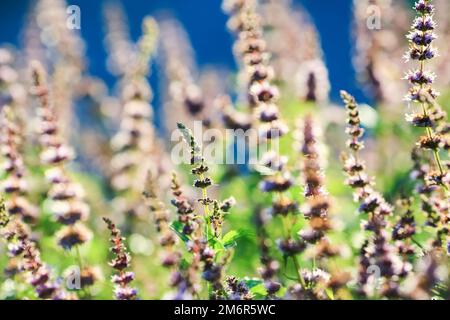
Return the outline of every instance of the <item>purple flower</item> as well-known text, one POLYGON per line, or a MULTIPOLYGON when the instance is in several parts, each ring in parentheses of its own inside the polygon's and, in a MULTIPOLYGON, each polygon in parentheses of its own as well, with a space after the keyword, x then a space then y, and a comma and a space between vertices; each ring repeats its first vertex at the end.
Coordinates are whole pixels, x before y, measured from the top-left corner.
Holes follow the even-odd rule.
POLYGON ((413 24, 413 28, 420 31, 430 31, 435 29, 436 25, 431 16, 427 16, 423 17, 418 17, 414 20, 413 24))
POLYGON ((421 0, 415 3, 415 10, 423 14, 430 14, 433 12, 434 8, 431 4, 424 0, 421 0))
POLYGON ((286 174, 284 176, 280 176, 270 177, 265 180, 261 183, 260 188, 263 192, 282 192, 287 190, 291 187, 293 183, 291 178, 290 175, 286 174))
POLYGON ((423 53, 420 60, 427 60, 431 59, 436 56, 436 52, 434 48, 430 47, 427 47, 423 52, 423 53))
POLYGON ((288 256, 292 256, 300 253, 304 251, 306 247, 306 245, 304 241, 300 240, 295 240, 291 238, 292 239, 288 239, 278 240, 277 243, 278 247, 284 255, 288 256))
POLYGON ((129 283, 134 280, 134 273, 132 272, 123 272, 123 273, 118 275, 114 275, 111 277, 111 281, 116 284, 119 284, 124 285, 129 283))
POLYGON ((135 288, 123 287, 116 287, 115 291, 114 289, 114 294, 117 300, 135 300, 137 297, 137 291, 135 288))
POLYGON ((431 44, 431 42, 437 38, 435 34, 433 32, 429 32, 423 33, 424 32, 413 31, 415 32, 411 32, 408 36, 408 39, 412 41, 415 44, 421 46, 426 46, 430 44, 431 44))
POLYGON ((411 71, 404 77, 412 83, 421 84, 430 84, 434 82, 435 76, 433 73, 425 71, 417 70, 413 71, 411 71))

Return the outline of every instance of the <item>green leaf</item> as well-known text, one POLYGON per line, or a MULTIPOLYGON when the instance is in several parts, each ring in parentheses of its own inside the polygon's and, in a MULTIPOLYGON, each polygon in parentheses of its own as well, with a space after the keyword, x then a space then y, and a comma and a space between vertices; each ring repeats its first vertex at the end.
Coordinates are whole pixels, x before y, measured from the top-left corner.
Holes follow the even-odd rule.
POLYGON ((264 283, 262 279, 256 278, 250 278, 246 277, 240 280, 247 286, 247 287, 255 299, 262 299, 266 297, 267 295, 267 291, 264 285, 264 283))
POLYGON ((287 288, 283 286, 282 286, 276 294, 277 297, 282 298, 286 295, 287 291, 287 288))
POLYGON ((170 227, 178 236, 182 241, 186 243, 189 239, 183 232, 183 225, 182 223, 178 221, 174 221, 171 225, 170 227))
POLYGON ((263 298, 267 296, 267 291, 263 283, 262 283, 250 288, 250 291, 254 297, 254 298, 259 299, 263 298))
POLYGON ((180 267, 183 270, 187 270, 191 264, 186 258, 184 258, 181 260, 180 267))
POLYGON ((216 240, 214 243, 213 247, 216 252, 216 253, 221 251, 225 250, 225 248, 224 244, 220 241, 216 240))
POLYGON ((326 288, 325 291, 327 295, 329 298, 329 299, 334 300, 334 295, 332 289, 328 288, 326 288))
POLYGON ((233 247, 236 246, 236 240, 243 235, 241 231, 235 230, 231 230, 223 236, 222 241, 225 248, 233 247))
POLYGON ((263 284, 263 280, 258 278, 245 278, 241 280, 246 284, 246 286, 250 289, 256 286, 263 284))

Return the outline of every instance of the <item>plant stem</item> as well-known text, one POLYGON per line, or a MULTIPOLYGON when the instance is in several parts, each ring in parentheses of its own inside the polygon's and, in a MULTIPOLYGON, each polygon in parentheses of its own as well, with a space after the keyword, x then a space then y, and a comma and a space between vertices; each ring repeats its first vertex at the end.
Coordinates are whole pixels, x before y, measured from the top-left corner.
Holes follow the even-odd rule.
POLYGON ((297 276, 298 280, 298 281, 301 285, 303 289, 306 289, 306 283, 301 274, 300 270, 300 266, 298 261, 298 257, 296 255, 292 256, 292 257, 296 271, 297 276))
MULTIPOLYGON (((81 277, 81 272, 83 271, 84 267, 84 265, 82 257, 80 252, 79 245, 76 245, 75 248, 76 255, 77 257, 78 263, 80 270, 80 279, 81 277)), ((83 288, 81 284, 81 288, 86 298, 90 298, 92 295, 89 286, 86 286, 86 288, 83 288)))
MULTIPOLYGON (((436 164, 439 170, 441 176, 443 176, 444 172, 440 158, 438 150, 433 150, 433 153, 436 164)), ((433 140, 434 132, 432 128, 433 127, 426 127, 426 131, 429 138, 433 140)), ((428 118, 428 114, 425 102, 421 102, 422 112, 423 110, 423 115, 428 118)), ((423 73, 425 69, 425 61, 421 59, 420 64, 420 72, 423 73)), ((445 190, 448 190, 447 186, 443 183, 441 183, 441 184, 445 190)), ((423 83, 420 84, 420 89, 423 90, 423 83)), ((421 50, 422 54, 424 52, 424 48, 422 47, 421 46, 421 50)), ((424 14, 422 14, 422 19, 424 19, 424 14)))
MULTIPOLYGON (((210 215, 209 206, 207 202, 206 202, 208 197, 207 195, 207 191, 205 187, 204 187, 200 189, 202 190, 203 205, 204 209, 205 231, 206 239, 208 241, 209 241, 210 227, 210 215)), ((204 181, 205 177, 203 173, 199 175, 199 176, 202 181, 203 179, 204 181)))
MULTIPOLYGON (((301 274, 300 270, 300 266, 298 261, 298 257, 296 255, 292 255, 291 257, 294 263, 295 268, 298 282, 301 284, 304 289, 306 289, 306 284, 301 274)), ((290 236, 290 232, 289 221, 287 221, 287 217, 283 216, 285 217, 282 217, 283 227, 283 231, 286 238, 288 239, 292 236, 290 236)), ((282 196, 282 194, 279 195, 282 196)))
POLYGON ((80 252, 79 247, 77 244, 75 247, 75 251, 77 256, 78 263, 81 271, 84 267, 82 257, 80 252))

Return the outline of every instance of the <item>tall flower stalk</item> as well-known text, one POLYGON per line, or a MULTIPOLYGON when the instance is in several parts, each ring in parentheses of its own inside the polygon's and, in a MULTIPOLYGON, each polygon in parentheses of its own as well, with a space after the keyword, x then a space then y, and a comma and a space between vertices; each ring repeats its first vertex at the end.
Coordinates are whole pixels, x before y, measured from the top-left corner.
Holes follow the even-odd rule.
MULTIPOLYGON (((172 196, 171 204, 176 208, 177 218, 171 225, 179 225, 178 231, 177 231, 182 238, 189 239, 194 239, 201 232, 201 217, 195 215, 195 209, 190 200, 184 195, 176 173, 172 174, 171 186, 172 196)), ((178 289, 174 297, 177 299, 183 299, 195 297, 198 297, 201 290, 201 286, 199 282, 198 272, 201 268, 199 255, 193 255, 193 258, 188 267, 183 267, 181 263, 181 258, 179 261, 178 269, 172 273, 170 284, 178 289)))
POLYGON ((74 158, 74 152, 67 144, 59 132, 58 118, 52 102, 46 80, 45 70, 39 62, 35 61, 31 64, 33 84, 32 91, 39 103, 37 112, 39 120, 38 132, 41 149, 40 157, 41 163, 46 167, 45 175, 50 187, 46 196, 55 220, 63 226, 56 235, 58 245, 67 250, 75 250, 81 274, 86 276, 81 283, 82 287, 92 285, 95 278, 89 266, 85 265, 80 254, 79 247, 91 239, 91 232, 83 223, 89 218, 90 208, 84 199, 85 193, 83 186, 73 181, 66 167, 67 163, 74 158))
POLYGON ((62 288, 60 283, 54 280, 52 273, 48 265, 43 262, 40 257, 40 252, 35 243, 31 238, 29 228, 18 219, 13 219, 9 216, 3 203, 0 203, 0 227, 1 235, 7 243, 8 253, 11 258, 18 259, 19 266, 18 271, 24 275, 27 283, 33 288, 36 295, 39 299, 49 299, 56 300, 75 299, 75 296, 69 294, 62 288))
POLYGON ((432 247, 444 247, 450 243, 449 234, 449 217, 448 204, 449 196, 450 176, 447 167, 441 159, 440 152, 444 149, 448 149, 449 140, 446 119, 447 115, 436 101, 439 94, 433 87, 436 75, 427 69, 427 63, 437 55, 437 51, 432 44, 437 37, 435 33, 436 25, 434 18, 435 9, 431 0, 418 0, 414 6, 417 15, 412 24, 411 29, 407 37, 409 41, 409 49, 405 55, 406 60, 413 60, 418 63, 418 67, 408 72, 405 78, 410 82, 410 89, 405 99, 409 102, 420 106, 420 111, 407 115, 407 119, 413 126, 425 128, 425 135, 420 137, 417 146, 420 151, 429 150, 433 154, 434 162, 429 164, 428 169, 418 164, 420 157, 417 150, 414 156, 416 173, 423 172, 422 176, 416 176, 424 181, 422 190, 422 205, 427 213, 429 220, 435 215, 430 224, 436 228, 436 237, 432 247))
POLYGON ((412 245, 413 237, 416 233, 416 223, 415 218, 413 212, 412 206, 413 198, 403 198, 398 201, 398 206, 401 207, 404 212, 399 218, 393 229, 392 234, 392 238, 397 241, 397 246, 400 254, 408 259, 415 253, 415 249, 412 245))
MULTIPOLYGON (((235 52, 242 65, 241 74, 242 81, 253 118, 253 126, 258 130, 258 149, 267 150, 261 155, 260 164, 266 174, 260 184, 260 190, 272 196, 272 204, 268 211, 271 216, 280 216, 283 224, 283 237, 277 240, 278 247, 286 259, 292 260, 299 285, 304 289, 306 285, 301 272, 297 255, 305 250, 306 244, 301 238, 294 237, 292 227, 298 213, 298 203, 290 197, 289 190, 294 183, 290 172, 287 168, 288 157, 278 154, 278 140, 288 132, 288 128, 281 118, 277 102, 279 95, 279 88, 272 83, 274 72, 269 62, 269 54, 266 50, 266 43, 263 37, 263 31, 260 16, 257 12, 257 2, 250 0, 227 0, 222 3, 225 11, 229 12, 231 16, 228 23, 228 27, 237 34, 238 39, 235 44, 235 52)), ((265 284, 271 286, 272 281, 265 284)), ((272 291, 271 287, 266 289, 272 291)))
POLYGON ((118 300, 133 300, 137 299, 137 290, 129 285, 134 279, 134 273, 130 271, 125 270, 130 267, 131 257, 126 248, 125 243, 125 238, 121 236, 121 232, 111 220, 107 218, 103 218, 111 234, 110 240, 111 244, 110 251, 114 254, 114 258, 110 261, 110 266, 118 272, 111 277, 111 282, 115 285, 114 292, 115 298, 118 300))
POLYGON ((337 249, 331 245, 327 235, 332 229, 330 213, 331 207, 331 200, 325 186, 325 179, 323 165, 323 160, 320 156, 319 131, 311 115, 307 115, 304 121, 303 132, 303 145, 301 151, 304 157, 303 166, 304 185, 305 185, 304 195, 306 199, 306 203, 301 208, 302 213, 309 222, 309 229, 304 230, 300 234, 305 241, 315 244, 317 257, 332 257, 338 254, 337 249))
POLYGON ((159 235, 159 243, 162 248, 162 265, 169 268, 177 265, 180 259, 180 256, 175 247, 176 243, 176 236, 170 228, 170 214, 163 201, 160 200, 155 179, 149 174, 147 180, 145 191, 142 193, 153 217, 156 229, 159 235))
POLYGON ((448 191, 448 183, 447 170, 443 165, 439 154, 444 142, 442 136, 436 133, 436 126, 444 120, 446 116, 440 108, 434 101, 439 94, 432 86, 435 79, 435 74, 426 69, 426 62, 434 58, 438 54, 432 43, 437 37, 434 32, 436 25, 433 19, 434 7, 431 0, 418 0, 414 7, 418 15, 411 26, 411 30, 407 37, 409 41, 409 50, 405 55, 405 59, 417 61, 419 65, 416 69, 409 71, 406 77, 411 86, 407 95, 406 100, 420 105, 421 111, 406 116, 413 126, 425 128, 426 134, 419 139, 418 146, 422 149, 431 150, 434 156, 437 171, 430 172, 429 181, 433 183, 441 186, 448 191))
POLYGON ((388 222, 387 218, 392 215, 393 210, 390 204, 373 187, 374 183, 372 178, 366 173, 365 164, 360 158, 360 150, 364 148, 364 143, 361 138, 364 134, 364 130, 361 126, 358 106, 353 96, 344 91, 341 91, 341 96, 345 104, 348 116, 347 121, 348 125, 346 131, 349 137, 347 141, 347 147, 351 150, 351 155, 343 155, 344 165, 344 171, 349 175, 345 183, 354 189, 354 197, 355 201, 359 202, 359 213, 367 215, 368 219, 362 223, 363 230, 373 233, 364 243, 360 252, 360 266, 358 278, 358 283, 361 295, 377 295, 379 290, 381 295, 392 296, 398 296, 398 285, 397 276, 404 276, 404 266, 390 243, 390 236, 387 231, 388 222), (377 290, 378 284, 370 283, 371 274, 371 270, 377 270, 382 280, 381 287, 377 290))
MULTIPOLYGON (((10 105, 6 105, 2 108, 0 116, 1 134, 0 140, 1 146, 1 154, 4 159, 2 164, 2 168, 6 174, 3 182, 2 180, 2 190, 6 196, 6 203, 1 199, 2 222, 0 226, 6 226, 8 222, 12 225, 20 227, 20 230, 25 232, 25 228, 30 224, 35 225, 38 218, 38 210, 28 199, 28 185, 26 179, 26 173, 25 166, 21 152, 23 144, 23 136, 20 131, 20 122, 18 118, 17 109, 15 111, 10 105), (24 224, 19 223, 19 220, 23 220, 24 224)), ((20 260, 17 255, 11 254, 5 272, 10 275, 13 275, 21 272, 20 267, 20 260)))
POLYGON ((20 151, 23 140, 20 131, 18 116, 14 111, 12 107, 5 105, 1 111, 0 119, 1 129, 1 135, 0 140, 1 146, 1 153, 5 159, 3 163, 3 168, 8 176, 3 183, 3 192, 8 195, 6 203, 6 207, 10 215, 16 215, 22 218, 25 223, 35 223, 38 217, 38 209, 27 200, 27 183, 25 179, 25 165, 20 151))
POLYGON ((234 198, 227 199, 223 201, 213 199, 208 196, 208 189, 213 183, 212 179, 208 176, 209 168, 204 159, 202 153, 202 148, 196 141, 191 131, 182 124, 178 122, 178 127, 185 141, 189 145, 191 172, 195 178, 193 186, 201 191, 201 196, 198 201, 203 210, 202 214, 197 213, 196 216, 200 218, 199 227, 193 231, 189 240, 187 243, 188 249, 193 255, 195 260, 202 262, 203 267, 202 278, 207 281, 209 288, 209 296, 214 299, 225 298, 227 293, 226 292, 223 283, 224 268, 227 263, 230 256, 230 252, 224 242, 224 236, 222 233, 222 228, 225 216, 234 204, 234 198))
POLYGON ((298 232, 298 236, 308 245, 310 250, 305 253, 305 257, 312 259, 313 263, 312 271, 305 268, 302 272, 302 277, 305 281, 306 287, 296 286, 292 287, 289 293, 293 298, 300 299, 326 299, 331 298, 324 289, 328 287, 331 277, 328 272, 329 266, 327 263, 328 258, 334 257, 339 253, 336 247, 331 244, 327 234, 332 229, 332 225, 329 213, 331 205, 330 199, 324 184, 323 162, 320 157, 320 145, 318 141, 319 131, 316 124, 314 123, 311 115, 307 115, 302 123, 299 123, 299 129, 296 133, 301 154, 303 155, 301 170, 303 180, 305 203, 300 207, 300 211, 303 215, 307 222, 306 226, 298 232))
POLYGON ((303 142, 302 153, 304 157, 303 166, 304 185, 305 185, 304 195, 306 199, 306 204, 300 209, 307 220, 309 220, 310 228, 302 231, 300 234, 305 241, 313 244, 319 241, 326 241, 325 236, 326 232, 331 229, 329 213, 331 204, 324 186, 324 180, 319 157, 318 145, 316 139, 317 134, 311 115, 305 118, 303 129, 303 142))
POLYGON ((41 63, 35 62, 32 65, 32 73, 33 83, 32 92, 39 101, 39 105, 37 113, 39 118, 39 140, 42 150, 40 156, 41 163, 47 167, 45 175, 50 185, 50 189, 47 194, 47 198, 52 201, 51 209, 57 221, 64 226, 57 235, 58 244, 63 248, 69 250, 74 247, 82 244, 89 240, 91 232, 84 226, 83 221, 87 220, 89 213, 89 207, 84 200, 85 193, 82 186, 73 182, 66 169, 66 163, 74 158, 74 153, 71 147, 69 147, 59 133, 58 119, 51 100, 45 77, 47 77, 41 63))

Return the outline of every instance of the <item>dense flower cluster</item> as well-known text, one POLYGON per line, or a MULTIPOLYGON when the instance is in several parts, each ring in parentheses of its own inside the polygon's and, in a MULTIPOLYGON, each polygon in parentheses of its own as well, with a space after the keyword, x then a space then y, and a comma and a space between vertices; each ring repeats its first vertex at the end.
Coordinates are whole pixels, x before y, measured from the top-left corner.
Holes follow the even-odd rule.
POLYGON ((418 142, 418 146, 423 149, 430 149, 434 154, 438 172, 434 174, 434 178, 430 180, 445 187, 448 182, 446 178, 447 173, 441 162, 439 155, 439 151, 445 144, 445 139, 439 134, 435 132, 436 128, 447 116, 434 101, 439 93, 434 89, 432 85, 435 79, 435 74, 426 69, 426 62, 436 56, 436 50, 432 43, 436 38, 435 31, 436 25, 433 19, 434 8, 430 0, 421 0, 415 3, 415 9, 418 15, 412 25, 410 33, 408 35, 409 45, 409 49, 405 56, 408 59, 418 61, 419 67, 408 72, 405 78, 411 85, 408 93, 406 99, 421 106, 421 111, 407 116, 412 125, 426 128, 426 135, 422 136, 418 142))
POLYGON ((397 222, 393 228, 392 235, 392 239, 397 241, 398 250, 401 255, 408 257, 415 253, 415 248, 411 244, 412 239, 416 232, 416 223, 412 208, 412 198, 406 198, 398 200, 398 205, 404 210, 403 215, 399 217, 397 222))
MULTIPOLYGON (((194 207, 190 199, 184 196, 179 182, 176 173, 173 173, 171 183, 172 198, 171 203, 176 208, 177 218, 175 223, 178 223, 179 227, 177 232, 179 232, 185 240, 189 237, 195 237, 200 231, 200 220, 195 218, 194 207)), ((189 266, 184 268, 181 265, 181 258, 179 261, 179 268, 172 273, 170 281, 170 285, 177 288, 177 293, 171 298, 178 299, 191 299, 199 294, 201 287, 197 273, 200 268, 200 260, 198 256, 194 256, 189 266)))
POLYGON ((39 62, 32 63, 32 71, 33 83, 32 92, 37 98, 39 102, 38 112, 39 124, 38 130, 39 140, 42 150, 40 154, 40 159, 43 165, 47 166, 45 173, 46 178, 50 186, 47 196, 51 201, 51 210, 54 215, 56 220, 65 226, 57 233, 58 243, 62 248, 70 250, 72 247, 83 244, 90 239, 91 233, 82 222, 88 219, 90 211, 88 204, 84 201, 85 191, 81 185, 73 182, 65 166, 68 161, 72 160, 74 156, 74 152, 65 142, 59 131, 58 119, 53 106, 45 78, 45 72, 42 66, 39 62))
POLYGON ((305 190, 304 191, 306 202, 300 209, 305 218, 309 220, 309 227, 299 232, 300 236, 304 241, 315 245, 315 256, 320 258, 337 256, 338 252, 336 247, 331 245, 325 234, 332 229, 332 225, 329 213, 331 205, 330 199, 324 185, 324 174, 323 174, 320 160, 319 145, 317 140, 319 134, 311 116, 306 116, 303 127, 303 145, 301 151, 304 157, 302 172, 303 172, 305 190))
MULTIPOLYGON (((212 179, 207 174, 209 169, 202 155, 202 150, 200 145, 198 145, 191 131, 182 124, 178 122, 178 127, 185 141, 189 145, 190 155, 191 174, 196 178, 194 181, 193 186, 201 191, 201 197, 197 199, 203 210, 202 220, 195 233, 193 232, 187 244, 188 249, 193 255, 195 260, 203 264, 202 278, 211 284, 210 293, 210 297, 214 299, 223 298, 225 294, 224 287, 222 282, 224 265, 227 263, 227 256, 220 262, 215 250, 210 244, 221 240, 222 236, 222 227, 224 216, 230 210, 234 203, 234 199, 228 199, 221 202, 209 197, 207 190, 213 183, 212 179), (203 230, 199 227, 202 226, 203 230)), ((173 188, 180 198, 181 194, 176 190, 180 188, 175 184, 173 188)))
POLYGON ((18 272, 24 272, 26 280, 33 288, 38 298, 43 299, 52 299, 56 300, 71 299, 75 297, 70 295, 61 288, 59 282, 52 280, 52 276, 50 268, 40 260, 40 252, 30 237, 30 232, 25 224, 16 219, 3 226, 2 234, 8 245, 8 252, 11 258, 18 258, 18 272))
POLYGON ((228 277, 227 277, 226 281, 228 290, 229 291, 228 295, 230 300, 251 300, 252 296, 248 288, 245 283, 232 276, 228 277))
POLYGON ((21 143, 22 138, 20 134, 19 122, 17 120, 17 116, 11 107, 6 105, 1 111, 0 119, 1 131, 0 143, 2 144, 1 153, 5 159, 3 166, 3 170, 7 173, 7 177, 3 183, 3 192, 8 195, 6 206, 9 214, 20 216, 25 222, 30 223, 36 222, 38 212, 37 208, 30 203, 26 197, 27 187, 27 183, 25 179, 25 166, 20 151, 21 143))
POLYGON ((242 64, 241 75, 243 84, 247 97, 248 104, 252 108, 255 119, 257 119, 260 139, 265 140, 275 139, 284 135, 288 131, 287 127, 279 117, 279 111, 276 103, 279 96, 279 91, 277 87, 270 83, 274 76, 274 72, 268 60, 269 54, 266 47, 267 45, 263 37, 263 31, 261 21, 261 17, 256 11, 256 2, 251 0, 246 1, 224 1, 224 9, 230 13, 231 17, 228 23, 230 30, 237 33, 238 37, 234 47, 235 54, 240 60, 242 64))
POLYGON ((413 155, 415 166, 413 173, 413 177, 420 182, 419 191, 422 196, 422 207, 428 217, 428 223, 436 228, 436 238, 433 243, 433 247, 446 247, 450 243, 449 232, 449 219, 448 192, 450 185, 450 175, 445 162, 441 160, 441 150, 448 150, 449 139, 448 124, 446 123, 447 115, 435 100, 439 94, 433 87, 435 77, 434 73, 426 69, 426 63, 431 60, 437 55, 437 51, 433 44, 437 37, 435 33, 436 25, 434 18, 435 9, 431 0, 418 0, 414 7, 417 15, 412 24, 411 29, 407 37, 409 41, 409 49, 405 55, 406 59, 418 62, 418 67, 408 72, 404 78, 410 83, 410 88, 405 100, 420 106, 420 111, 407 115, 407 119, 413 126, 425 128, 425 135, 420 137, 413 155), (422 157, 420 152, 431 151, 435 161, 429 161, 421 164, 422 157))
POLYGON ((115 287, 114 292, 116 300, 133 300, 137 299, 137 290, 129 285, 134 279, 134 273, 130 271, 126 271, 130 266, 131 257, 127 251, 125 244, 125 238, 121 234, 120 230, 116 226, 109 218, 103 218, 103 219, 111 233, 110 241, 112 245, 110 249, 114 256, 109 265, 119 273, 112 275, 111 280, 115 287))
POLYGON ((369 240, 365 242, 361 249, 360 256, 359 285, 362 293, 368 295, 374 294, 369 282, 370 274, 370 270, 379 269, 379 275, 384 279, 381 289, 381 295, 394 296, 398 295, 398 283, 396 280, 398 276, 403 276, 406 267, 399 258, 394 249, 390 243, 390 237, 386 230, 388 222, 386 218, 392 214, 393 209, 389 203, 387 203, 383 196, 374 190, 372 178, 367 175, 364 163, 359 159, 360 155, 360 150, 365 146, 361 138, 364 132, 359 115, 358 105, 353 97, 345 91, 341 91, 341 96, 345 104, 347 110, 348 120, 347 134, 350 135, 346 145, 353 153, 349 156, 344 156, 344 170, 348 176, 346 183, 355 190, 354 195, 355 200, 359 202, 359 212, 368 216, 368 221, 363 221, 362 228, 373 233, 369 240))

